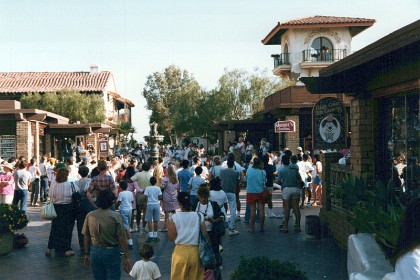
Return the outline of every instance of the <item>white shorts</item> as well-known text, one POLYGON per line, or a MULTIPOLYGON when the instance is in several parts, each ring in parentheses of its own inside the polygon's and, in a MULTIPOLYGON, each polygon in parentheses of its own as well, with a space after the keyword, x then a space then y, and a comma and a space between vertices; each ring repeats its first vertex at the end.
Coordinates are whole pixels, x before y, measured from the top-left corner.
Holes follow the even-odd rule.
POLYGON ((283 200, 289 200, 292 196, 292 195, 296 193, 298 199, 300 196, 300 192, 298 188, 296 187, 287 187, 282 189, 282 194, 283 200))

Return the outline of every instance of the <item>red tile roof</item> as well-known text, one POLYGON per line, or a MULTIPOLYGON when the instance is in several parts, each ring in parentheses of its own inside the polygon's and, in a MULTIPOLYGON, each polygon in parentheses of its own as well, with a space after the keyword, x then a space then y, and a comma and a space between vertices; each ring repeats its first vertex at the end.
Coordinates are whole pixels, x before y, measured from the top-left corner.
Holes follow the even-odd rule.
POLYGON ((274 45, 279 44, 279 40, 282 35, 289 29, 294 28, 303 28, 326 27, 348 27, 352 36, 355 36, 367 28, 371 26, 375 23, 375 19, 358 18, 344 17, 324 16, 320 16, 316 16, 306 17, 287 21, 283 23, 279 22, 262 41, 263 44, 268 45, 274 45))
POLYGON ((53 92, 68 89, 74 89, 83 92, 103 91, 106 87, 112 75, 110 71, 103 71, 98 73, 82 72, 0 72, 0 93, 14 93, 37 92, 53 92))
POLYGON ((356 24, 365 23, 372 24, 376 21, 372 19, 360 18, 343 17, 325 16, 320 16, 315 16, 296 19, 287 21, 279 24, 283 26, 301 25, 328 24, 351 24, 358 23, 356 24))

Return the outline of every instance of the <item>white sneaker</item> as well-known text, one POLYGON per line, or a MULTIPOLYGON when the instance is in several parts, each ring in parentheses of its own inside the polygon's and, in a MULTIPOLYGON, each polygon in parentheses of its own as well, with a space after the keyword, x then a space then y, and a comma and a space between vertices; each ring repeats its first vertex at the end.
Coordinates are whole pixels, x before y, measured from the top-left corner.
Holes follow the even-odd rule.
POLYGON ((232 236, 237 235, 240 233, 238 231, 233 229, 234 230, 229 230, 229 236, 232 236))

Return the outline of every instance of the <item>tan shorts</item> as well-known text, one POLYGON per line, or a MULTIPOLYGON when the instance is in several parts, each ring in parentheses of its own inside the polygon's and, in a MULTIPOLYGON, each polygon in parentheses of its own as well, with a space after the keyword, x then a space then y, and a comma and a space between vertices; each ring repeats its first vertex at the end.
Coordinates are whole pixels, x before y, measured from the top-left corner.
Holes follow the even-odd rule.
POLYGON ((293 197, 295 197, 299 198, 300 196, 300 190, 296 187, 287 187, 282 189, 282 194, 283 200, 288 200, 293 197), (292 195, 297 194, 294 196, 292 195))
POLYGON ((136 193, 136 205, 140 207, 148 205, 147 204, 147 197, 142 193, 136 193))

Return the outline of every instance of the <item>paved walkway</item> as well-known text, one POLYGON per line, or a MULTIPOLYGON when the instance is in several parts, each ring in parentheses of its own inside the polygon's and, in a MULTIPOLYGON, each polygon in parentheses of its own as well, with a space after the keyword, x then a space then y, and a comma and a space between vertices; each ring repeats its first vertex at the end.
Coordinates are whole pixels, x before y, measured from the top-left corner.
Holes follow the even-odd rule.
MULTIPOLYGON (((229 279, 231 274, 238 265, 240 256, 248 257, 262 255, 281 260, 297 262, 307 274, 310 279, 348 279, 346 264, 347 258, 346 251, 338 247, 329 236, 319 240, 306 239, 304 231, 305 225, 305 216, 319 214, 319 206, 302 210, 302 233, 292 233, 284 234, 279 231, 280 219, 266 219, 266 232, 262 233, 257 231, 253 234, 247 233, 247 224, 242 221, 237 223, 237 229, 241 233, 236 236, 225 236, 222 243, 224 250, 222 254, 223 258, 223 266, 222 275, 225 280, 229 279)), ((77 255, 69 258, 52 254, 52 257, 45 257, 44 253, 47 244, 50 228, 50 222, 40 219, 39 214, 40 207, 29 207, 28 211, 31 223, 22 231, 27 234, 29 241, 25 248, 13 251, 10 255, 0 257, 0 280, 17 279, 21 280, 32 279, 53 280, 70 279, 92 279, 89 269, 83 263, 83 258, 78 245, 76 226, 73 233, 72 246, 77 255)), ((161 242, 154 243, 155 251, 155 256, 154 260, 160 268, 163 280, 170 278, 170 272, 171 254, 175 244, 168 240, 166 234, 158 232, 161 242)), ((147 234, 136 234, 134 239, 134 250, 130 251, 131 262, 133 266, 135 261, 141 259, 138 253, 139 247, 147 238, 147 234)), ((275 191, 273 196, 274 200, 275 213, 279 213, 281 209, 280 191, 275 191)), ((241 201, 244 209, 245 193, 241 193, 241 201)), ((132 279, 124 271, 121 279, 132 279)), ((244 217, 244 210, 240 215, 244 217)), ((289 224, 293 224, 293 219, 289 224)))

